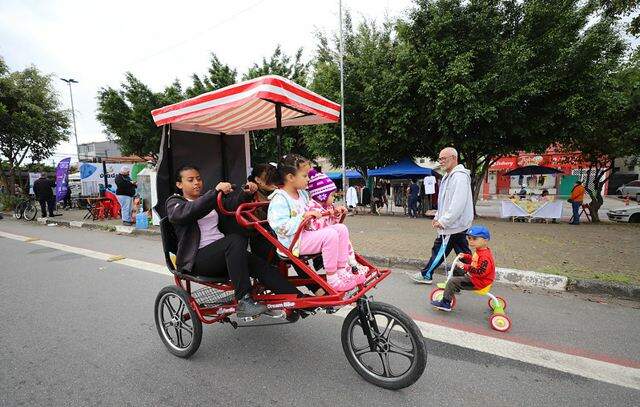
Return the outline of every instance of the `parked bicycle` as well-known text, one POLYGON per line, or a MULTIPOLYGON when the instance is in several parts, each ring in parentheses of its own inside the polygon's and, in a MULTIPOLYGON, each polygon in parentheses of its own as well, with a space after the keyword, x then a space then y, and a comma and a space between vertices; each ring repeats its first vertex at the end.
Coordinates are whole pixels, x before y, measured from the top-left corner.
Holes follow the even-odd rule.
POLYGON ((14 210, 13 218, 19 219, 23 219, 31 221, 36 219, 38 214, 38 210, 35 199, 31 195, 17 204, 14 210))

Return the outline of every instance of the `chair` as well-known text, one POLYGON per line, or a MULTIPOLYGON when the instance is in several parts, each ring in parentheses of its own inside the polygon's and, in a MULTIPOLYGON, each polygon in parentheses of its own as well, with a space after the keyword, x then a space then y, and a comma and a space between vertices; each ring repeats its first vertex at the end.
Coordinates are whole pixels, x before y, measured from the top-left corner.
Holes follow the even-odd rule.
POLYGON ((175 252, 177 254, 178 243, 178 239, 175 233, 173 226, 170 222, 167 217, 160 220, 161 239, 167 267, 173 274, 180 278, 198 283, 219 283, 228 284, 229 282, 228 278, 224 277, 206 277, 188 274, 184 273, 176 268, 175 252))

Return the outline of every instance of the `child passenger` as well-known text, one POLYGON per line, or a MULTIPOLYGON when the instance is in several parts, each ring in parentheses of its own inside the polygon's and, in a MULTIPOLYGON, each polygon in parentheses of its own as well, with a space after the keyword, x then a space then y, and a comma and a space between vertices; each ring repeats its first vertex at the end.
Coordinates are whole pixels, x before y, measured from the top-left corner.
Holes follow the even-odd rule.
MULTIPOLYGON (((347 209, 342 206, 333 206, 337 189, 335 184, 328 176, 321 172, 311 169, 309 173, 309 184, 308 189, 311 199, 306 209, 309 211, 329 212, 333 215, 311 220, 307 227, 308 230, 319 230, 332 225, 339 224, 342 216, 347 213, 347 209)), ((364 283, 369 268, 356 262, 355 254, 351 242, 349 242, 349 253, 348 264, 354 273, 357 273, 356 280, 358 284, 364 283)))
MULTIPOLYGON (((321 211, 313 210, 309 211, 306 209, 310 203, 310 198, 307 190, 309 179, 309 172, 311 168, 308 160, 296 154, 288 154, 279 163, 278 168, 283 186, 275 191, 270 197, 271 202, 268 209, 268 222, 277 235, 278 239, 285 247, 289 248, 300 225, 304 220, 311 217, 318 219, 322 217, 321 211)), ((292 252, 295 256, 321 253, 328 284, 337 291, 342 292, 351 290, 357 285, 356 276, 347 270, 349 253, 349 237, 347 227, 342 224, 334 224, 319 230, 303 230, 292 252)))

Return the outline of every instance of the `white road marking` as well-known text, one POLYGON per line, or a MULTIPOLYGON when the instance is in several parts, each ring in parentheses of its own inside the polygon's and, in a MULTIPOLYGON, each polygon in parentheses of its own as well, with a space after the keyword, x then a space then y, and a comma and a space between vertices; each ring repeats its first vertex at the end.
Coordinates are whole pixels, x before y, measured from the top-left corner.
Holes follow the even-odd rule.
MULTIPOLYGON (((579 376, 603 382, 630 388, 640 390, 640 369, 616 364, 519 343, 507 340, 447 327, 422 321, 414 320, 425 338, 477 351, 579 376)), ((28 237, 0 231, 0 236, 19 241, 52 248, 59 250, 78 254, 105 261, 113 259, 114 255, 43 240, 34 240, 28 237)), ((121 265, 165 275, 172 276, 165 266, 139 260, 125 258, 113 262, 121 265)), ((344 318, 352 310, 353 306, 345 306, 332 315, 344 318)))

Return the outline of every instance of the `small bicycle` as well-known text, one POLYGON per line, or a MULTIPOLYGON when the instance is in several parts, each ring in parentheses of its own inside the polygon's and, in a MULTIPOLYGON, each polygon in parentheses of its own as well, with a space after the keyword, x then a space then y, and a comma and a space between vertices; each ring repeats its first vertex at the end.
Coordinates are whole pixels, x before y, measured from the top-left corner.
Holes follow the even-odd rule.
MULTIPOLYGON (((506 315, 507 301, 502 297, 493 295, 490 291, 492 285, 491 285, 479 290, 471 290, 471 292, 477 295, 489 297, 488 301, 488 305, 492 313, 488 319, 490 327, 495 330, 501 332, 506 332, 511 328, 512 324, 511 319, 506 315)), ((444 283, 438 283, 436 288, 431 291, 429 299, 431 301, 438 301, 442 300, 446 284, 453 275, 456 262, 461 257, 458 255, 453 262, 448 272, 447 279, 444 283)), ((456 299, 453 295, 451 303, 451 308, 454 309, 456 305, 456 299)))

